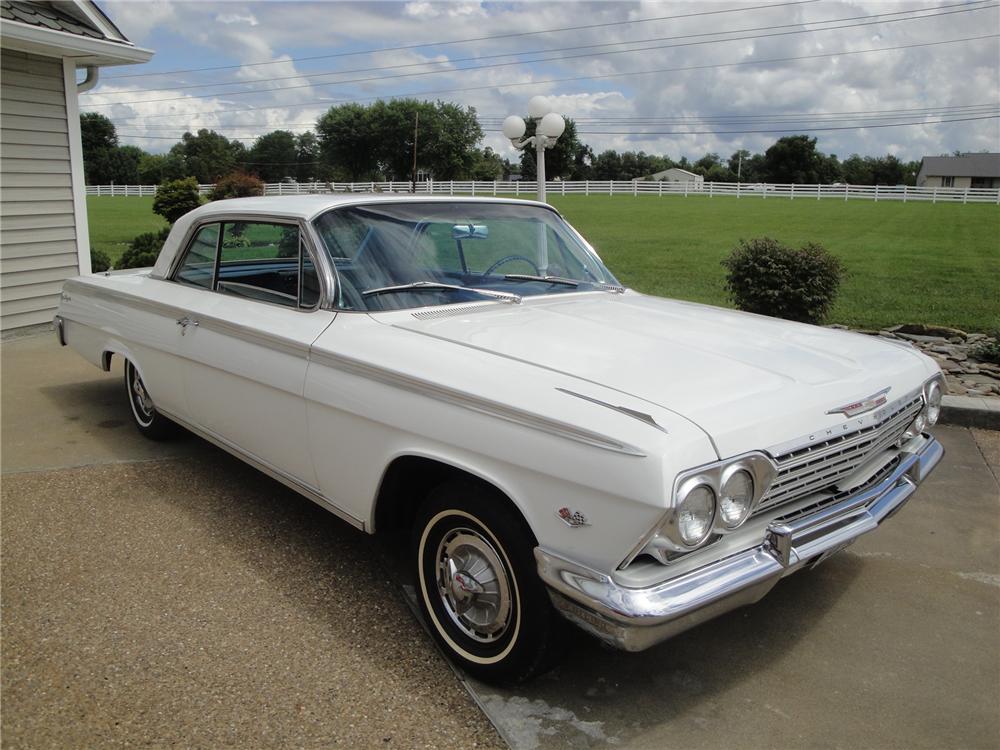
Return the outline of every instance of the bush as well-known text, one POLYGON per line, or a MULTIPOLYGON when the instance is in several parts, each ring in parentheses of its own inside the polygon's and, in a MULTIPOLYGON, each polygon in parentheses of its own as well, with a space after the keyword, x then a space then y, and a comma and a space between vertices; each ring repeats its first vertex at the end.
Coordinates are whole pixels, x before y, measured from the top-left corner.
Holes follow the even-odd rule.
POLYGON ((111 268, 111 261, 108 255, 101 250, 92 248, 90 252, 91 266, 91 273, 98 273, 106 271, 111 268))
POLYGON ((263 196, 265 192, 265 184, 258 178, 245 172, 235 171, 223 177, 218 180, 209 196, 209 200, 213 201, 232 198, 263 196))
POLYGON ((115 266, 117 269, 140 268, 146 268, 154 265, 170 231, 168 227, 160 231, 140 234, 134 238, 115 266))
POLYGON ((153 205, 153 211, 162 216, 171 224, 185 214, 201 205, 202 201, 198 191, 198 183, 192 176, 188 178, 164 182, 157 189, 153 205))
POLYGON ((818 244, 809 243, 796 250, 783 245, 775 240, 766 237, 742 241, 722 263, 727 270, 726 288, 732 300, 740 310, 814 324, 821 322, 829 310, 837 293, 844 269, 840 261, 818 244))

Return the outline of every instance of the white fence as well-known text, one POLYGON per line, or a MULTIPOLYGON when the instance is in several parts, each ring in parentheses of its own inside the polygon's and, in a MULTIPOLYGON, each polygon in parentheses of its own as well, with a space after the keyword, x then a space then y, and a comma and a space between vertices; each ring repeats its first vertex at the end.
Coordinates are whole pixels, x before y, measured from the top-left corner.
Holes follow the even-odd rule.
MULTIPOLYGON (((741 198, 818 200, 822 199, 962 203, 991 203, 1000 205, 1000 189, 891 186, 766 184, 762 183, 702 183, 623 181, 548 181, 545 186, 549 195, 589 195, 634 196, 640 195, 706 197, 726 196, 741 198)), ((535 197, 537 183, 525 181, 427 181, 416 183, 417 194, 535 197)), ((314 183, 270 183, 266 185, 266 195, 292 195, 326 193, 410 193, 410 181, 314 183)), ((114 186, 87 186, 87 195, 104 196, 153 196, 157 186, 114 186)), ((213 185, 198 185, 202 195, 210 192, 213 185)))

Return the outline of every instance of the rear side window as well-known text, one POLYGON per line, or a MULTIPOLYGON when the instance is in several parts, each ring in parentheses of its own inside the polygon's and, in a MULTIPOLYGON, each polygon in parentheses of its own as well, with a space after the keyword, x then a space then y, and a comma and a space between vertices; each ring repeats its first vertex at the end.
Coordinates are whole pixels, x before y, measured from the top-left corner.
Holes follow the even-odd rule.
POLYGON ((192 240, 174 277, 179 282, 214 290, 228 295, 295 308, 311 309, 319 303, 320 285, 317 271, 301 237, 298 225, 274 222, 228 221, 202 227, 192 240))
POLYGON ((179 282, 208 289, 212 289, 216 255, 220 231, 220 224, 210 224, 202 227, 194 237, 185 254, 183 261, 175 274, 175 280, 179 282))

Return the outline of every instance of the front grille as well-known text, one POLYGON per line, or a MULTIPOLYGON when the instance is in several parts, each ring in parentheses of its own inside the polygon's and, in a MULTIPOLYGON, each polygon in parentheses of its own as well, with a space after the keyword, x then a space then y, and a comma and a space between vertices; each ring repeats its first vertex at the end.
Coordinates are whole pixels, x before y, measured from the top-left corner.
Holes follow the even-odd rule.
POLYGON ((759 504, 755 514, 821 491, 834 489, 838 481, 850 476, 869 459, 895 444, 922 408, 922 398, 918 395, 898 405, 879 422, 857 431, 789 451, 774 457, 778 467, 776 479, 759 504))

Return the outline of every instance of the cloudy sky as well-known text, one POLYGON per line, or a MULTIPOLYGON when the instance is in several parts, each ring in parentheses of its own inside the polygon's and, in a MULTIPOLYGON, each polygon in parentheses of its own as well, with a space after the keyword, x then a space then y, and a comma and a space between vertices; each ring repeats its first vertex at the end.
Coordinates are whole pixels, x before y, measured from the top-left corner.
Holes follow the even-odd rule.
POLYGON ((1000 19, 997 0, 916 2, 813 0, 685 2, 230 2, 135 2, 105 0, 101 5, 132 41, 157 52, 147 65, 103 69, 100 86, 81 97, 81 109, 105 113, 117 123, 121 141, 163 152, 185 131, 206 127, 244 140, 277 128, 303 132, 332 104, 404 96, 451 101, 476 108, 486 134, 485 143, 511 157, 515 153, 499 132, 504 115, 526 112, 527 99, 539 93, 550 97, 557 110, 577 120, 582 140, 597 152, 609 148, 697 158, 710 150, 727 156, 740 147, 760 152, 786 132, 806 132, 818 137, 820 150, 840 155, 893 153, 905 159, 955 151, 1000 151, 1000 19))

